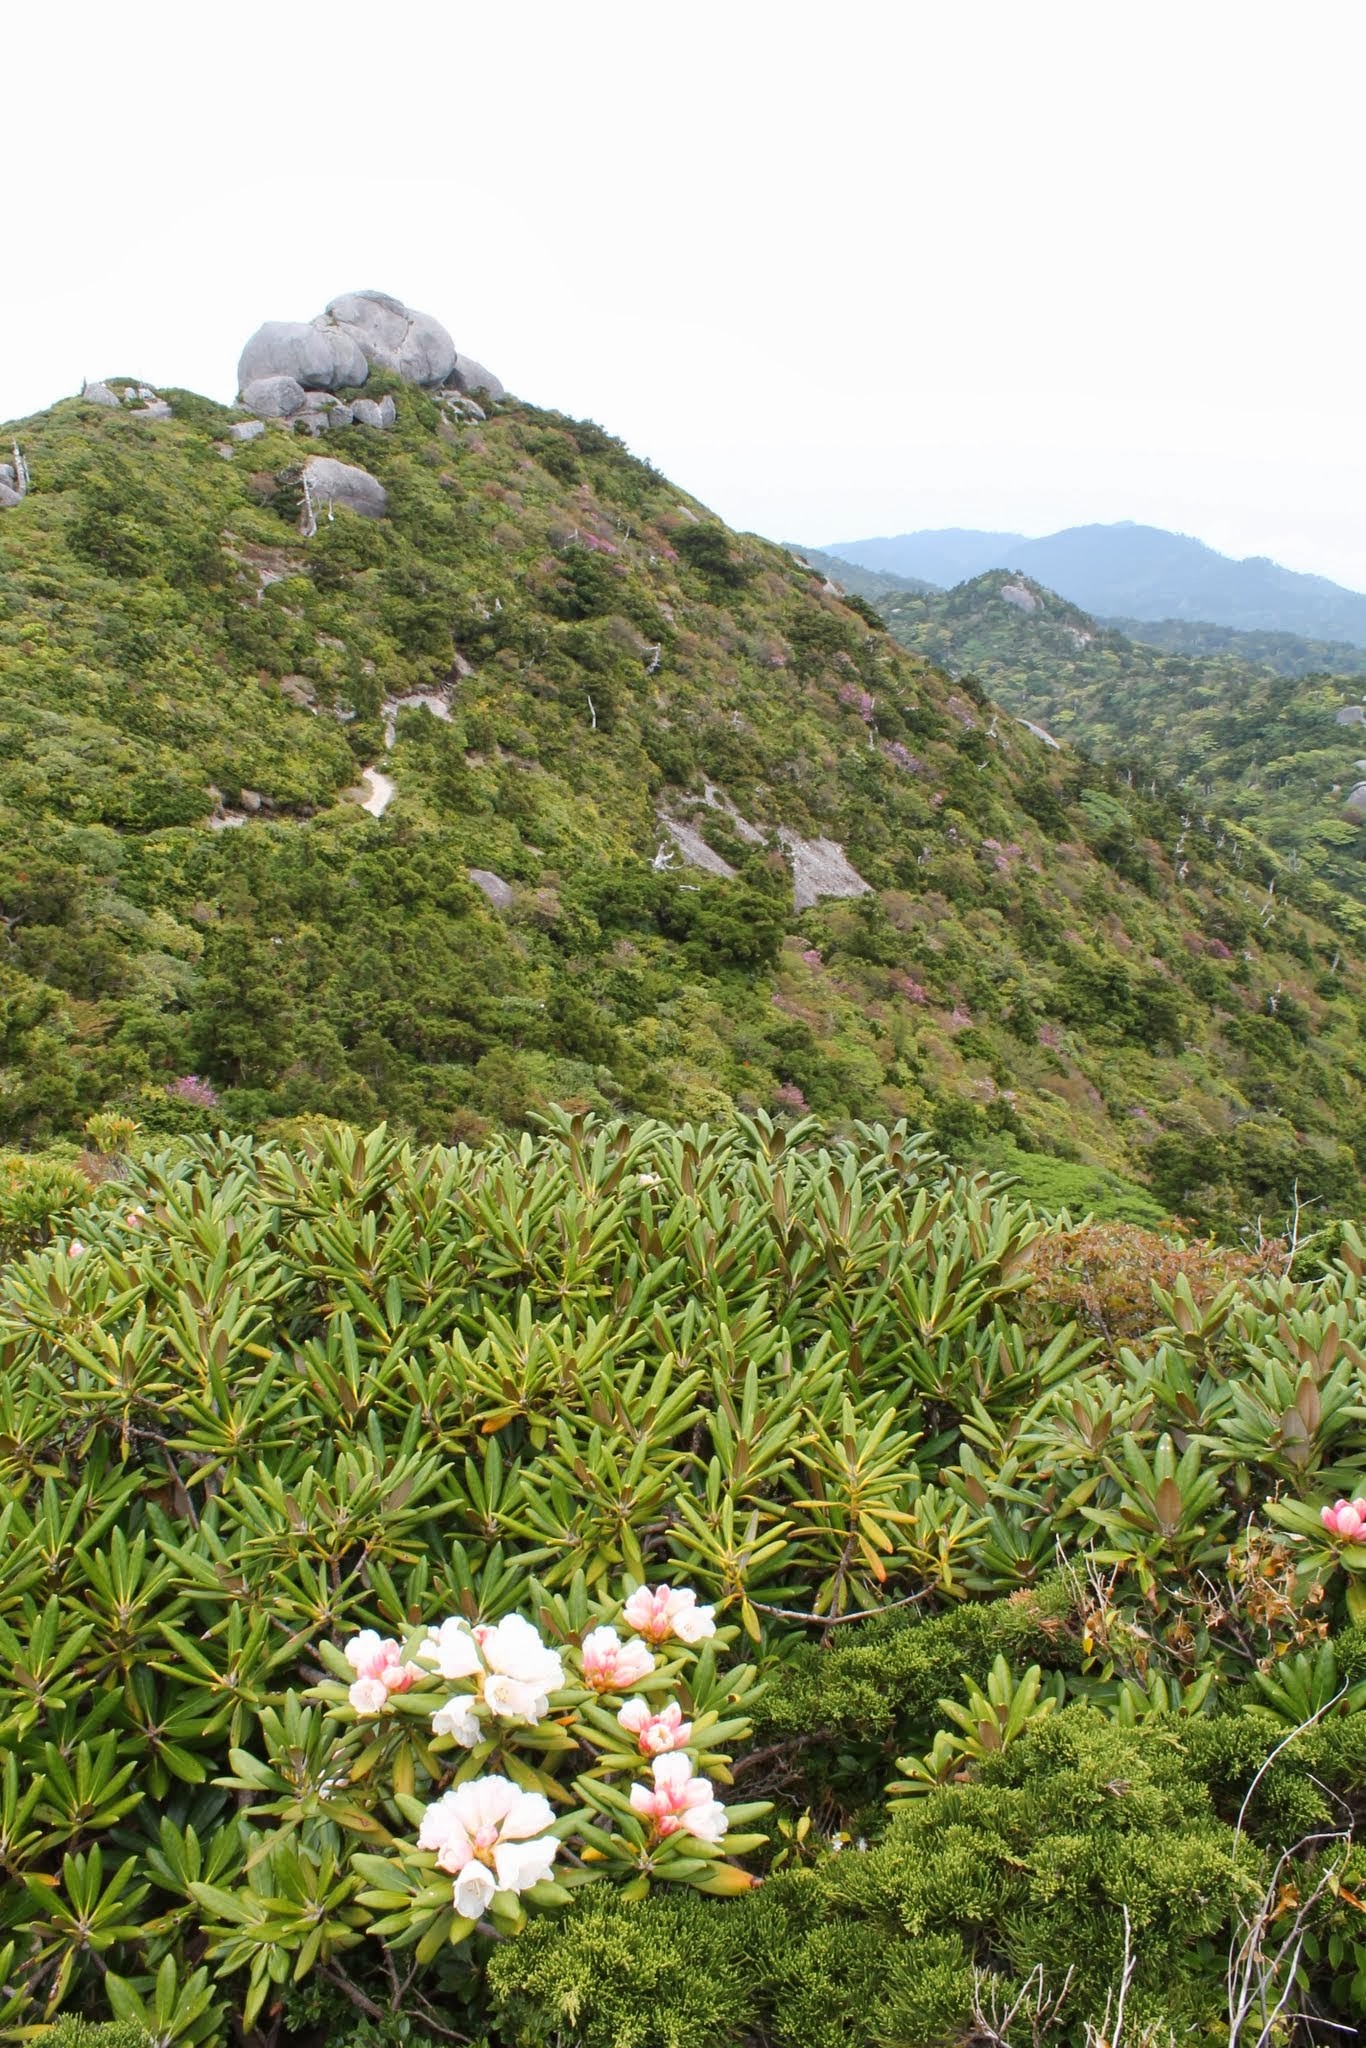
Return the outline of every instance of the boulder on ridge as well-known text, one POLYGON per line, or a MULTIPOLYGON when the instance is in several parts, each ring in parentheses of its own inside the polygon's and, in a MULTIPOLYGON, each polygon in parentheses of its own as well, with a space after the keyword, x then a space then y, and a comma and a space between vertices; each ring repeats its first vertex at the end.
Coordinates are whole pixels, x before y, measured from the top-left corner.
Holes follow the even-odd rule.
POLYGON ((329 322, 353 339, 370 365, 395 371, 407 381, 423 385, 439 385, 447 379, 456 364, 456 347, 446 328, 432 316, 412 309, 387 294, 370 290, 345 294, 332 301, 318 325, 329 322))
POLYGON ((467 395, 482 391, 494 400, 501 400, 505 394, 503 385, 493 373, 474 359, 457 352, 448 379, 458 390, 467 395))
POLYGON ((353 336, 343 329, 330 324, 272 321, 264 323, 247 342, 238 363, 238 385, 242 391, 259 379, 288 376, 305 389, 329 390, 363 383, 368 374, 368 361, 353 336))

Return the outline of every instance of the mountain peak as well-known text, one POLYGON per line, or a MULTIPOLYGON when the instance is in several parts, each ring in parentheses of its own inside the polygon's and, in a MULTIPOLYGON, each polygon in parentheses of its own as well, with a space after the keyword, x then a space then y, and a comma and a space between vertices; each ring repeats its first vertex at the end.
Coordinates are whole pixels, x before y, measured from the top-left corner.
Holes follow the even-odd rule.
POLYGON ((1011 534, 945 529, 831 544, 827 556, 883 573, 922 578, 945 589, 993 568, 1025 573, 1095 616, 1124 616, 1135 621, 1192 620, 1249 631, 1275 631, 1366 646, 1366 596, 1320 577, 1291 571, 1261 556, 1236 561, 1195 538, 1136 521, 1080 525, 1034 540, 1011 534))

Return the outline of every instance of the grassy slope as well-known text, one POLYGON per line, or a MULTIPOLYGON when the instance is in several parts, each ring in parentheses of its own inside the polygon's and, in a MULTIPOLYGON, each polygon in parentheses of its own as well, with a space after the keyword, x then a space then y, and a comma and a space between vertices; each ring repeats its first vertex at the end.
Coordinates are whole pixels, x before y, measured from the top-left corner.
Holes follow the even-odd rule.
POLYGON ((1039 742, 883 633, 775 546, 732 535, 597 428, 510 402, 483 425, 456 426, 422 395, 403 389, 392 435, 352 429, 322 445, 383 478, 392 516, 376 525, 340 513, 305 544, 289 473, 306 449, 279 428, 225 461, 216 446, 230 416, 186 393, 166 424, 66 401, 17 429, 34 477, 31 496, 0 519, 0 1003, 0 1137, 25 1144, 70 1131, 99 1103, 125 1104, 147 1124, 203 1114, 166 1102, 165 1084, 190 1070, 209 1076, 238 1125, 303 1114, 390 1115, 433 1137, 518 1120, 544 1098, 695 1116, 803 1099, 829 1117, 907 1114, 973 1157, 1029 1146, 1152 1180, 1161 1205, 1228 1218, 1308 1192, 1339 1205, 1358 1199, 1366 1130, 1361 969, 1336 930, 1289 902, 1261 922, 1267 855, 1247 837, 1236 866, 1197 830, 1174 857, 1179 821, 1166 800, 1039 742), (747 844, 716 810, 694 814, 738 878, 656 871, 656 804, 711 780, 766 836, 747 844), (875 894, 795 915, 777 828, 840 840, 875 894), (338 797, 381 752, 383 699, 452 682, 452 719, 401 712, 392 763, 398 798, 379 823, 338 797), (266 807, 241 830, 211 833, 212 787, 231 805, 246 788, 266 807), (466 878, 469 866, 494 869, 518 890, 511 912, 495 915, 466 878))

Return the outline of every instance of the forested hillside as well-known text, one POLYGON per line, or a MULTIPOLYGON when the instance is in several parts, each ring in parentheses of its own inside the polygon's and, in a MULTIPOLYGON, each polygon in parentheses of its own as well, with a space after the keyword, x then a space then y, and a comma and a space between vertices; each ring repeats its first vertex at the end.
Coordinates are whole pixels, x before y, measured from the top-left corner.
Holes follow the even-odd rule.
MULTIPOLYGON (((1290 633, 1245 631, 1182 619, 1142 620, 1108 616, 1097 623, 1138 643, 1189 656, 1226 655, 1251 666, 1270 668, 1289 677, 1322 674, 1354 676, 1366 675, 1366 649, 1340 640, 1309 639, 1290 633)), ((838 569, 829 571, 838 578, 838 569)))
POLYGON ((1360 680, 1323 674, 1289 675, 1228 655, 1207 658, 1158 651, 1108 629, 1037 584, 996 571, 948 593, 885 601, 890 624, 902 642, 959 674, 972 674, 1008 708, 1148 784, 1156 775, 1171 783, 1187 817, 1206 821, 1217 840, 1236 821, 1275 847, 1283 865, 1277 888, 1297 888, 1346 929, 1359 932, 1366 895, 1366 789, 1352 801, 1366 774, 1366 726, 1359 722, 1360 680))
POLYGON ((303 421, 231 440, 239 416, 188 393, 168 392, 171 416, 71 399, 5 432, 27 460, 29 494, 0 515, 0 914, 4 915, 0 1133, 13 1146, 77 1140, 91 1112, 109 1108, 150 1130, 257 1129, 320 1113, 446 1139, 522 1123, 546 1103, 700 1117, 747 1108, 909 1118, 962 1157, 1011 1165, 1056 1199, 1105 1199, 1146 1217, 1174 1210, 1234 1228, 1302 1198, 1337 1207, 1360 1199, 1366 1135, 1363 967, 1334 899, 1288 880, 1253 831, 1205 831, 1158 790, 1049 747, 925 657, 903 652, 862 600, 841 600, 779 548, 731 533, 598 427, 505 399, 483 419, 375 371, 366 389, 398 398, 390 431, 343 425, 326 446, 388 491, 383 518, 302 505, 303 421))

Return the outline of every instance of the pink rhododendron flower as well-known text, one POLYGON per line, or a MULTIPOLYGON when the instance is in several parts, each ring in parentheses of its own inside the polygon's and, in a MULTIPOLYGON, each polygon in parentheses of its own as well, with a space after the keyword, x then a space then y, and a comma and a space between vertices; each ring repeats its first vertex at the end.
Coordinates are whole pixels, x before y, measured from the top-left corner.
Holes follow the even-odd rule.
POLYGON ((348 1689, 348 1701, 358 1715, 371 1716, 382 1712, 388 1701, 388 1692, 382 1680, 377 1677, 362 1677, 353 1682, 348 1689))
POLYGON ((685 1755, 669 1754, 655 1757, 652 1767, 654 1788, 638 1784, 631 1788, 630 1803, 635 1812, 652 1821, 661 1836, 684 1830, 703 1842, 718 1844, 728 1828, 728 1817, 723 1806, 715 1799, 709 1779, 692 1775, 690 1762, 685 1755))
POLYGON ((675 1700, 658 1712, 653 1711, 644 1696, 637 1695, 624 1703, 617 1715, 618 1722, 624 1729, 636 1735, 640 1752, 649 1757, 687 1748, 692 1734, 692 1723, 683 1720, 681 1706, 675 1700))
POLYGON ((626 1691, 655 1669, 655 1659, 644 1643, 636 1640, 621 1641, 615 1628, 601 1625, 584 1636, 581 1650, 583 1674, 586 1683, 598 1691, 626 1691))
POLYGON ((1366 1497, 1359 1497, 1351 1502, 1341 1498, 1333 1507, 1324 1507, 1321 1511, 1321 1522, 1331 1533, 1346 1541, 1360 1541, 1366 1534, 1366 1497))
POLYGON ((136 1206, 127 1212, 125 1219, 126 1226, 133 1229, 141 1229, 147 1221, 146 1211, 140 1206, 136 1206))
POLYGON ((470 1918, 479 1919, 498 1891, 521 1892, 548 1878, 560 1843, 545 1832, 554 1822, 550 1804, 542 1795, 523 1792, 505 1777, 489 1775, 453 1788, 425 1809, 418 1836, 418 1847, 435 1852, 438 1867, 455 1877, 453 1895, 456 1911, 470 1918))
POLYGON ((623 1605, 623 1618, 636 1632, 652 1643, 659 1644, 673 1637, 691 1646, 715 1634, 714 1607, 697 1605, 694 1589, 663 1586, 651 1589, 643 1586, 631 1594, 623 1605))
POLYGON ((420 1665, 403 1661, 400 1646, 394 1639, 381 1638, 375 1630, 363 1630, 344 1645, 343 1654, 358 1676, 347 1693, 351 1706, 360 1714, 375 1714, 383 1709, 390 1694, 406 1692, 423 1673, 420 1665))
POLYGON ((482 1738, 481 1725, 475 1712, 472 1697, 468 1695, 456 1695, 432 1714, 432 1728, 435 1735, 448 1735, 465 1748, 474 1748, 482 1738))
POLYGON ((74 1259, 84 1256, 86 1249, 82 1241, 73 1237, 68 1243, 67 1255, 74 1259))

